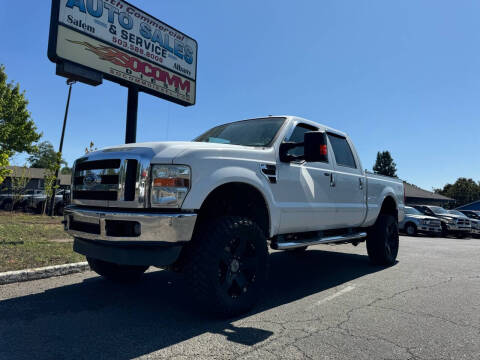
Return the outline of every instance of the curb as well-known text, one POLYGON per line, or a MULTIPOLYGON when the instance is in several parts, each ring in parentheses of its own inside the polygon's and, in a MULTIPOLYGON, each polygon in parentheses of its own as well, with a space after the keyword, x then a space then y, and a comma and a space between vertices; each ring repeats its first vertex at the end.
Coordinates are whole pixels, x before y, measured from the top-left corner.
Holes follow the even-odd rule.
POLYGON ((87 262, 78 262, 80 263, 75 263, 37 268, 14 271, 5 272, 0 274, 0 285, 8 284, 18 282, 22 282, 41 279, 57 276, 65 275, 82 272, 90 270, 90 268, 87 262))

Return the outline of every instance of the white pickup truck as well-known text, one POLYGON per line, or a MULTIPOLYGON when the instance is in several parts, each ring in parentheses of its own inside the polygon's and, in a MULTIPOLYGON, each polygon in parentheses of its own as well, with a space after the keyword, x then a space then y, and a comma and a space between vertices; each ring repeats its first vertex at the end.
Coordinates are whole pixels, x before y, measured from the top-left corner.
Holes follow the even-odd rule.
POLYGON ((373 264, 389 265, 395 262, 399 247, 398 224, 404 217, 404 192, 402 180, 365 173, 350 138, 344 133, 308 120, 291 116, 271 116, 230 123, 213 128, 191 142, 160 142, 127 144, 95 151, 77 160, 74 164, 71 203, 65 210, 65 230, 75 237, 74 250, 86 256, 92 269, 106 278, 116 280, 134 280, 139 278, 150 265, 183 271, 189 280, 196 299, 215 311, 228 316, 248 311, 257 301, 267 279, 268 259, 268 246, 276 250, 303 251, 310 245, 330 243, 358 243, 365 240, 369 258, 373 264))

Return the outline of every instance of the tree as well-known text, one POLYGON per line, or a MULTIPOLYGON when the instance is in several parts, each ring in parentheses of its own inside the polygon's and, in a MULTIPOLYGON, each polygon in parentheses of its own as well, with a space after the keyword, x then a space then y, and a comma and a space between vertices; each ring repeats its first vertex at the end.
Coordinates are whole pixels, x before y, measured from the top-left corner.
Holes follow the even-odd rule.
POLYGON ((385 151, 381 152, 377 152, 377 156, 375 165, 373 167, 373 171, 377 174, 393 177, 397 177, 396 172, 397 171, 396 167, 396 163, 394 162, 392 157, 389 151, 385 151))
POLYGON ((7 177, 13 172, 5 167, 9 166, 9 154, 4 152, 1 152, 0 150, 0 184, 2 184, 6 177, 7 177))
POLYGON ((42 133, 38 133, 35 123, 31 118, 31 114, 27 109, 28 102, 25 96, 25 92, 21 92, 19 84, 7 83, 7 77, 4 66, 0 64, 0 161, 0 182, 10 172, 5 172, 5 168, 8 164, 8 159, 16 152, 24 152, 31 153, 35 148, 34 143, 40 139, 42 133))
MULTIPOLYGON (((28 161, 32 168, 48 168, 51 166, 52 162, 56 161, 57 157, 57 153, 54 149, 53 145, 48 141, 44 141, 39 143, 32 155, 28 157, 28 161)), ((61 164, 67 165, 67 162, 63 159, 61 159, 61 164)))
POLYGON ((454 199, 456 200, 455 206, 459 206, 467 204, 475 201, 480 200, 480 182, 476 183, 473 179, 462 178, 458 178, 454 184, 447 184, 441 189, 435 189, 434 192, 454 199))
POLYGON ((54 192, 59 187, 56 177, 56 171, 59 169, 61 160, 61 154, 56 152, 56 157, 51 161, 45 169, 44 182, 44 186, 45 190, 46 200, 43 205, 42 215, 44 215, 49 204, 52 196, 54 192))
POLYGON ((67 175, 72 174, 72 168, 67 166, 60 168, 60 173, 63 175, 67 175))
POLYGON ((87 146, 85 149, 85 154, 87 154, 95 151, 98 149, 95 146, 93 141, 91 141, 88 148, 87 146))
POLYGON ((27 189, 27 186, 31 178, 29 169, 24 165, 19 172, 15 174, 11 178, 11 191, 12 195, 11 202, 11 210, 14 211, 17 206, 22 200, 24 196, 27 189))

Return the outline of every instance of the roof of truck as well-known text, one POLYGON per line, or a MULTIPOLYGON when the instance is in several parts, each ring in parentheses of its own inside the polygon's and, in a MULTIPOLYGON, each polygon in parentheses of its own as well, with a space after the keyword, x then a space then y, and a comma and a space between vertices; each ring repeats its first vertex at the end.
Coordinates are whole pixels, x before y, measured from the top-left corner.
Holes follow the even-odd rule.
MULTIPOLYGON (((319 126, 323 128, 327 131, 331 132, 335 134, 347 137, 347 133, 341 131, 324 124, 311 120, 297 116, 291 115, 269 115, 269 116, 265 118, 272 117, 284 117, 291 120, 299 122, 303 122, 307 124, 309 124, 313 126, 319 126)), ((263 118, 258 118, 261 119, 263 118)))

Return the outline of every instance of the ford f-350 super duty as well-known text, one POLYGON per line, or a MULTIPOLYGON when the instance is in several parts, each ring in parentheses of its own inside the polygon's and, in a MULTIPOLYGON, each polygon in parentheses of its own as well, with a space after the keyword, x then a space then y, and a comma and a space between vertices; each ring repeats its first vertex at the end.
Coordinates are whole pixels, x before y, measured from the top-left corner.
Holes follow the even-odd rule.
POLYGON ((398 224, 404 217, 404 192, 402 180, 364 172, 350 137, 344 133, 309 120, 291 116, 271 116, 219 125, 190 142, 160 142, 127 144, 103 149, 85 155, 74 162, 71 204, 65 208, 65 228, 74 238, 74 250, 86 256, 91 268, 103 277, 119 281, 138 279, 151 265, 185 272, 197 301, 224 315, 235 315, 249 310, 256 303, 267 280, 268 248, 300 252, 310 245, 332 243, 351 243, 355 245, 365 240, 369 259, 374 264, 389 266, 395 262, 399 247, 398 224))

